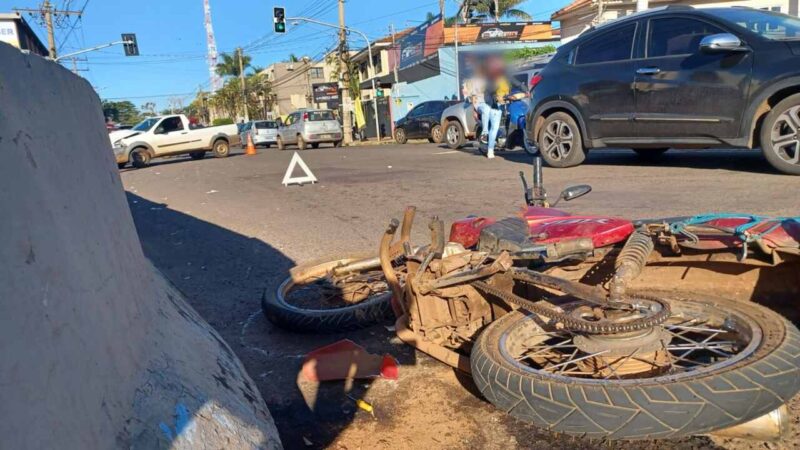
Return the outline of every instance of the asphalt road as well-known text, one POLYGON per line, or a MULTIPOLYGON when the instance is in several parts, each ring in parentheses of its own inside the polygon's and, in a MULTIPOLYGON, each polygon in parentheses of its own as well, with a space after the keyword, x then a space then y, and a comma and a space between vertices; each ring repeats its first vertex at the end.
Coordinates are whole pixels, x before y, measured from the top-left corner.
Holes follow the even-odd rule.
MULTIPOLYGON (((280 184, 293 152, 260 149, 257 156, 232 155, 228 158, 193 161, 185 157, 161 160, 146 169, 120 171, 146 255, 188 298, 192 305, 219 331, 242 360, 269 405, 286 448, 548 448, 750 448, 744 441, 695 438, 678 441, 619 444, 567 438, 538 430, 504 415, 480 398, 470 380, 400 343, 381 325, 346 336, 378 353, 389 352, 401 361, 400 380, 356 383, 350 395, 365 398, 376 406, 375 418, 356 410, 339 383, 328 383, 302 396, 295 377, 305 352, 344 337, 299 335, 278 330, 261 316, 259 301, 264 289, 275 285, 293 264, 322 257, 377 250, 379 237, 392 217, 400 217, 406 204, 419 207, 415 241, 425 242, 424 218, 436 214, 447 222, 470 214, 503 216, 514 213, 524 201, 518 171, 530 172, 530 157, 520 152, 501 153, 490 161, 468 150, 460 151, 427 144, 307 150, 300 153, 318 178, 319 184, 285 187, 280 184)), ((569 184, 588 183, 594 187, 594 192, 563 207, 572 212, 636 218, 727 211, 772 215, 798 214, 800 178, 776 174, 756 151, 671 151, 653 163, 642 160, 629 150, 593 151, 584 165, 570 169, 544 169, 545 184, 553 196, 569 184)))

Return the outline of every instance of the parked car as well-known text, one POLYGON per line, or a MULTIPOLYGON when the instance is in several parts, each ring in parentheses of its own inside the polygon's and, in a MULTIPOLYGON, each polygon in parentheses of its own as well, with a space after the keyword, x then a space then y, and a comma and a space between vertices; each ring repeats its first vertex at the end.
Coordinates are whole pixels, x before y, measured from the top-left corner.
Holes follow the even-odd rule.
POLYGON ((783 14, 749 8, 733 7, 698 9, 670 6, 630 16, 598 27, 560 47, 555 57, 539 75, 532 92, 532 108, 527 123, 529 137, 535 137, 543 158, 553 167, 571 167, 583 162, 589 149, 601 147, 629 147, 646 156, 659 154, 671 147, 705 148, 720 147, 761 148, 766 159, 781 172, 800 176, 800 19, 783 14))
MULTIPOLYGON (((477 139, 479 130, 479 123, 475 118, 473 113, 474 109, 472 104, 467 100, 459 102, 454 102, 441 113, 440 120, 443 131, 442 141, 453 149, 458 149, 465 145, 467 141, 477 139)), ((539 56, 526 63, 515 68, 510 75, 518 82, 525 85, 529 85, 530 81, 534 79, 553 57, 549 54, 539 56)))
POLYGON ((278 125, 277 121, 266 120, 262 121, 247 122, 240 133, 241 146, 244 147, 247 143, 247 137, 249 134, 255 147, 262 145, 267 148, 276 143, 278 125))
POLYGON ((450 106, 459 102, 453 101, 436 100, 423 102, 417 105, 402 118, 395 123, 395 128, 394 137, 397 143, 402 144, 406 143, 408 139, 427 139, 433 143, 440 143, 442 138, 443 132, 440 121, 444 110, 450 106))
POLYGON ((146 167, 153 158, 173 155, 188 154, 194 159, 202 159, 207 151, 212 151, 216 157, 228 157, 230 146, 239 143, 239 137, 236 125, 232 124, 203 128, 192 128, 186 116, 181 114, 153 117, 147 118, 129 130, 115 132, 110 134, 111 142, 118 166, 122 169, 129 161, 135 167, 139 168, 146 167))
POLYGON ((288 115, 285 122, 278 129, 276 140, 278 149, 283 150, 288 144, 296 144, 299 149, 304 149, 309 145, 313 148, 318 148, 321 143, 331 143, 335 147, 340 147, 343 137, 342 127, 331 110, 313 109, 303 109, 288 115))

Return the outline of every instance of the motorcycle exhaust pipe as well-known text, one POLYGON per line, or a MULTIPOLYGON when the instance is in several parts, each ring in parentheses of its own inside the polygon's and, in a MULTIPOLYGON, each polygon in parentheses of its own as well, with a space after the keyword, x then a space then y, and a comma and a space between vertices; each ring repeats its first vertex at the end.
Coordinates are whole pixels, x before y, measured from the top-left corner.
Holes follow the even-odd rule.
POLYGON ((770 441, 772 442, 780 440, 789 430, 789 411, 787 405, 783 404, 778 408, 764 415, 741 424, 731 427, 715 431, 709 434, 716 437, 733 438, 737 438, 761 441, 770 441))

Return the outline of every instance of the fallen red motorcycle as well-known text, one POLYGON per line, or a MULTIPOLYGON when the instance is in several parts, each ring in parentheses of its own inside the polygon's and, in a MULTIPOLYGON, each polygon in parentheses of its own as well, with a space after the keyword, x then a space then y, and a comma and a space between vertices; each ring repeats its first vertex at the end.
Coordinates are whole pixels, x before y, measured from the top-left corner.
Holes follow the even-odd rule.
MULTIPOLYGON (((551 207, 541 179, 541 162, 535 161, 532 187, 525 186, 526 205, 518 216, 501 219, 471 217, 454 223, 446 239, 442 220, 430 220, 431 243, 415 248, 409 240, 415 210, 407 209, 402 225, 394 219, 382 236, 378 256, 330 261, 297 267, 277 289, 265 291, 263 311, 274 323, 298 331, 341 331, 376 323, 394 312, 397 335, 408 344, 472 376, 478 388, 492 404, 516 417, 553 431, 589 437, 620 439, 656 439, 714 432, 763 439, 773 438, 787 427, 788 413, 785 403, 800 390, 800 333, 790 321, 760 303, 775 305, 796 300, 800 283, 800 222, 795 218, 771 218, 737 214, 718 214, 668 219, 630 221, 612 217, 573 215, 551 207)), ((554 203, 576 199, 592 190, 587 185, 565 189, 554 203)))

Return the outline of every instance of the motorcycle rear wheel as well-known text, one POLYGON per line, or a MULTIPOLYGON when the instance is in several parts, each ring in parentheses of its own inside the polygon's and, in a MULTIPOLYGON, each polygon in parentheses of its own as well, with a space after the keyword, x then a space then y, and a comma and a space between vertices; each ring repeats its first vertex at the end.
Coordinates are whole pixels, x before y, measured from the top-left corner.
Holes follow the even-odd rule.
POLYGON ((332 333, 355 330, 366 327, 391 319, 393 314, 390 302, 391 293, 379 265, 372 265, 346 275, 334 275, 332 270, 339 266, 369 259, 369 256, 360 255, 336 259, 312 262, 292 268, 289 275, 276 287, 267 287, 262 297, 262 309, 266 317, 275 324, 290 331, 321 333, 332 333))
MULTIPOLYGON (((592 359, 579 359, 586 356, 568 336, 555 336, 566 331, 548 331, 541 318, 518 310, 508 314, 489 325, 479 337, 471 353, 471 371, 478 388, 491 403, 519 419, 553 431, 595 438, 632 440, 637 439, 671 438, 705 433, 743 423, 772 411, 793 397, 800 389, 800 334, 795 326, 773 311, 754 303, 705 298, 665 297, 672 306, 673 316, 664 326, 670 340, 663 344, 670 363, 668 371, 617 375, 612 373, 601 378, 588 372, 592 359), (545 347, 546 353, 518 353, 540 334, 540 343, 552 338, 561 346, 534 346, 535 352, 545 347), (728 354, 723 348, 730 350, 730 356, 723 359, 715 353, 728 354), (674 334, 695 338, 684 340, 674 334), (700 339, 705 331, 708 341, 700 339)), ((624 360, 617 368, 631 360, 624 360)))

